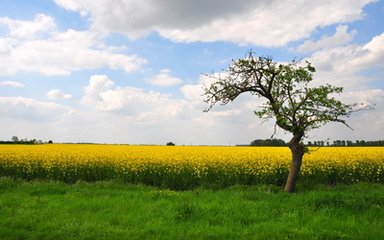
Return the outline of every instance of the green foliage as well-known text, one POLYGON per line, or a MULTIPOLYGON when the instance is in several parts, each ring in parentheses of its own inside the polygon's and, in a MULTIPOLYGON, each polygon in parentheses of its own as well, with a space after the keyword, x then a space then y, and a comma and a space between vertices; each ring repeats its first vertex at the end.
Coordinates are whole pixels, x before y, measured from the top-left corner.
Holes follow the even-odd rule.
POLYGON ((27 145, 38 144, 42 144, 43 142, 42 140, 38 140, 34 139, 28 140, 27 138, 23 139, 18 139, 20 138, 16 136, 12 136, 11 141, 4 141, 0 140, 0 144, 22 144, 27 145))
POLYGON ((287 64, 279 64, 275 62, 269 57, 256 57, 253 52, 249 52, 246 58, 233 61, 226 73, 218 77, 215 74, 207 75, 217 80, 209 86, 205 88, 205 101, 208 105, 207 112, 217 103, 226 104, 234 100, 241 94, 247 92, 258 97, 265 99, 264 103, 259 109, 255 110, 255 114, 259 117, 265 119, 274 118, 279 127, 297 136, 297 143, 309 131, 320 127, 329 122, 338 122, 348 126, 345 120, 341 118, 347 116, 353 111, 357 104, 345 104, 333 97, 342 92, 343 88, 333 86, 328 84, 316 87, 310 87, 309 85, 312 80, 315 69, 310 62, 301 63, 293 61, 287 64))
POLYGON ((15 143, 19 142, 19 138, 16 136, 12 136, 11 140, 13 140, 11 141, 15 143))
POLYGON ((287 144, 284 140, 280 139, 257 139, 253 141, 252 141, 250 145, 253 146, 287 146, 287 144))

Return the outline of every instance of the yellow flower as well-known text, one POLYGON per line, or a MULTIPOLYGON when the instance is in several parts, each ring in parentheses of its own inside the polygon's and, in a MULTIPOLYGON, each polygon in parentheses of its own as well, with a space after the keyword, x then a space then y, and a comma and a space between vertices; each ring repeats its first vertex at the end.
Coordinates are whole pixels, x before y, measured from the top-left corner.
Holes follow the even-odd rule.
MULTIPOLYGON (((227 181, 237 183, 273 182, 277 179, 284 179, 288 171, 291 157, 289 149, 278 147, 213 147, 179 146, 174 147, 158 146, 97 145, 93 144, 86 145, 66 144, 49 144, 45 145, 0 145, 0 176, 14 176, 28 179, 36 177, 58 179, 66 181, 87 180, 100 180, 116 178, 124 178, 130 181, 156 183, 161 184, 165 182, 177 185, 182 181, 187 181, 191 184, 195 181, 227 181)), ((353 182, 362 181, 369 181, 384 182, 384 147, 324 147, 313 151, 304 156, 301 174, 301 179, 311 181, 317 178, 320 182, 329 181, 353 182)))

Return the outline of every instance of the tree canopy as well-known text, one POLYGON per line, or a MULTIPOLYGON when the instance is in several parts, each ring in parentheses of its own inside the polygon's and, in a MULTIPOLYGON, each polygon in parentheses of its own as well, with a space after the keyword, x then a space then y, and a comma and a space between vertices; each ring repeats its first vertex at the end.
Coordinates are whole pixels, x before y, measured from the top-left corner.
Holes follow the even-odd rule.
POLYGON ((295 183, 300 171, 301 163, 305 150, 304 144, 301 142, 303 138, 309 131, 320 127, 329 122, 337 122, 349 127, 345 120, 356 108, 357 104, 346 104, 336 99, 336 95, 342 92, 344 88, 334 86, 327 84, 319 86, 310 86, 315 68, 309 61, 301 62, 293 61, 287 64, 274 62, 271 57, 255 56, 254 52, 250 51, 244 59, 234 60, 225 73, 217 75, 213 73, 207 75, 215 80, 211 85, 204 88, 205 101, 208 105, 207 112, 218 103, 224 105, 234 100, 241 94, 247 92, 265 100, 262 106, 254 111, 257 116, 264 119, 275 119, 276 126, 288 132, 292 133, 293 137, 288 144, 292 153, 292 163, 285 190, 289 192, 294 191, 295 183))
POLYGON ((214 83, 204 89, 206 98, 205 101, 209 106, 205 111, 209 111, 215 104, 219 103, 226 104, 234 100, 242 93, 249 92, 253 95, 264 98, 266 101, 259 109, 255 110, 255 114, 259 117, 264 119, 269 118, 275 118, 277 126, 289 132, 294 134, 301 139, 308 131, 318 128, 329 122, 339 122, 349 127, 345 119, 341 118, 350 116, 357 104, 345 104, 335 98, 334 94, 338 94, 343 91, 343 87, 336 87, 329 84, 316 87, 310 87, 309 84, 313 79, 313 75, 315 68, 307 61, 303 64, 293 61, 287 64, 277 63, 273 61, 271 57, 255 57, 253 52, 249 52, 246 58, 237 60, 232 62, 225 74, 218 76, 212 74, 208 76, 217 79, 214 83))

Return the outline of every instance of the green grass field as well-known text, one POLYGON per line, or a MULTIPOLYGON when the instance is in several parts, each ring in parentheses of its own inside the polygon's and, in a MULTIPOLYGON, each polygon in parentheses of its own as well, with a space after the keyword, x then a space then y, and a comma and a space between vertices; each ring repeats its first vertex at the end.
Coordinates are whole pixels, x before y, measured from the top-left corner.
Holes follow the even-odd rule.
POLYGON ((81 182, 71 185, 50 181, 46 182, 38 181, 28 182, 6 178, 0 178, 0 239, 209 239, 382 239, 384 235, 384 185, 374 184, 339 185, 334 187, 324 186, 309 187, 299 186, 299 192, 293 195, 282 192, 280 188, 268 185, 248 186, 236 186, 224 189, 200 189, 188 191, 174 191, 145 186, 131 185, 115 182, 107 182, 89 183, 81 182))

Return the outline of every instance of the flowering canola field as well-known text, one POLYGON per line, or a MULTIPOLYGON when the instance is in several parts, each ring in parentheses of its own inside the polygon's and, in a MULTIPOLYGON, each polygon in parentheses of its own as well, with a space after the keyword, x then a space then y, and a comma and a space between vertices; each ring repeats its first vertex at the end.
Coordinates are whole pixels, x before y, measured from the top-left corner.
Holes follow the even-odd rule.
MULTIPOLYGON (((78 181, 94 181, 115 179, 133 183, 139 183, 167 187, 175 189, 188 189, 200 186, 226 186, 238 184, 256 184, 260 183, 275 184, 283 184, 287 176, 291 156, 288 147, 208 147, 186 146, 145 146, 78 144, 46 144, 44 145, 0 145, 0 176, 6 176, 25 179, 50 179, 64 181, 70 183, 78 181)), ((323 147, 312 151, 304 156, 301 174, 299 181, 310 183, 352 183, 362 181, 384 183, 384 147, 323 147)))

